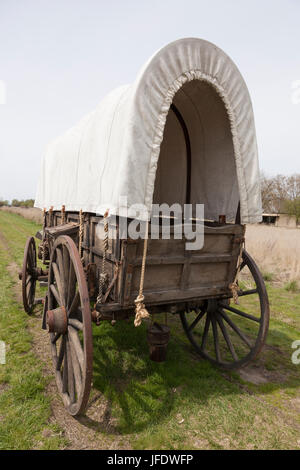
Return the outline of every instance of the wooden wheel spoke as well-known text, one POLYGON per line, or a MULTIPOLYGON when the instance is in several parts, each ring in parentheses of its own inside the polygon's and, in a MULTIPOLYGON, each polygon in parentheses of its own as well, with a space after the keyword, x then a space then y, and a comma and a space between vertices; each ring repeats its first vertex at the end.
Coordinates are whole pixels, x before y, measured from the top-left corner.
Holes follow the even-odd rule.
POLYGON ((192 331, 199 322, 203 317, 205 313, 205 310, 204 310, 202 311, 201 311, 190 325, 189 324, 188 330, 191 331, 192 331))
POLYGON ((70 267, 70 259, 68 251, 66 247, 64 246, 62 247, 63 259, 63 264, 65 276, 66 286, 65 285, 66 290, 66 294, 67 294, 68 286, 68 279, 70 267))
POLYGON ((64 269, 64 265, 62 252, 60 248, 57 248, 56 251, 57 259, 57 263, 59 271, 59 275, 61 286, 61 296, 63 304, 65 305, 67 300, 66 295, 66 275, 64 269))
POLYGON ((32 285, 31 278, 29 282, 30 283, 26 283, 26 291, 27 297, 29 297, 31 289, 32 289, 32 285))
POLYGON ((78 320, 73 318, 69 318, 68 320, 68 324, 75 328, 77 330, 83 331, 83 324, 82 322, 78 320))
POLYGON ((215 352, 217 361, 219 362, 221 361, 220 348, 219 343, 219 339, 217 325, 216 319, 214 314, 213 314, 211 319, 212 325, 215 352))
POLYGON ((28 252, 28 265, 30 268, 34 266, 35 262, 35 261, 34 257, 33 252, 31 247, 28 252))
POLYGON ((64 293, 62 284, 58 267, 56 263, 54 262, 53 261, 52 265, 55 279, 58 290, 60 301, 60 305, 63 305, 64 301, 64 293))
POLYGON ((62 386, 62 393, 68 393, 68 361, 67 346, 65 342, 65 350, 63 367, 63 371, 62 386))
POLYGON ((84 354, 82 348, 82 347, 77 331, 70 325, 68 328, 69 336, 72 343, 81 368, 83 371, 84 367, 84 354))
POLYGON ((61 300, 58 292, 55 286, 53 285, 55 284, 51 284, 50 287, 50 289, 55 298, 57 303, 58 303, 58 305, 62 306, 61 300))
POLYGON ((230 326, 243 341, 251 350, 252 346, 250 342, 246 336, 244 334, 238 327, 238 326, 234 324, 230 318, 229 318, 225 312, 220 310, 220 314, 221 314, 223 318, 230 326))
POLYGON ((209 330, 210 322, 211 321, 209 316, 207 313, 205 324, 204 330, 202 338, 201 345, 200 347, 202 351, 204 351, 206 344, 209 330))
POLYGON ((70 306, 74 298, 76 287, 76 277, 74 267, 72 263, 70 261, 69 275, 68 279, 67 296, 67 303, 66 308, 68 309, 70 306))
POLYGON ((61 336, 61 333, 56 333, 55 335, 51 340, 52 344, 55 344, 61 336))
POLYGON ((31 281, 32 277, 33 276, 29 275, 28 276, 26 280, 26 288, 27 286, 30 281, 31 281))
POLYGON ((242 291, 238 291, 238 296, 240 297, 244 296, 251 295, 258 293, 258 290, 256 289, 250 289, 246 291, 240 290, 242 291))
POLYGON ((79 306, 80 300, 80 296, 79 291, 77 291, 74 297, 70 307, 68 311, 68 316, 70 316, 75 313, 79 306))
POLYGON ((238 315, 250 320, 260 323, 260 319, 252 315, 246 313, 229 305, 223 304, 221 301, 219 304, 222 308, 227 310, 238 315))
POLYGON ((70 342, 67 338, 67 354, 68 380, 68 390, 70 398, 71 403, 75 403, 75 390, 74 375, 72 359, 71 353, 70 342))
POLYGON ((242 271, 247 264, 245 260, 243 259, 242 263, 240 265, 240 273, 242 271))
POLYGON ((73 370, 74 374, 76 393, 77 393, 77 397, 80 397, 82 389, 82 375, 80 366, 73 343, 70 340, 70 351, 72 359, 73 370))
POLYGON ((60 371, 64 357, 65 352, 66 338, 67 337, 63 336, 60 346, 59 353, 57 359, 56 370, 60 371))
POLYGON ((232 356, 235 361, 238 361, 238 357, 235 350, 223 321, 222 317, 219 315, 217 315, 217 321, 222 332, 224 338, 226 342, 232 356))

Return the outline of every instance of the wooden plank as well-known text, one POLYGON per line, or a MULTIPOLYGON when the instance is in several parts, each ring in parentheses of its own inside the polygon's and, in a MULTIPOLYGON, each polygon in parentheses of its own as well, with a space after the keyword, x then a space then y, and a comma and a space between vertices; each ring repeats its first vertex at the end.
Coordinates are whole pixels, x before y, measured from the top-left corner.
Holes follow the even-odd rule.
MULTIPOLYGON (((169 301, 178 301, 190 299, 195 299, 206 298, 210 296, 218 296, 225 295, 228 291, 228 286, 223 281, 223 283, 211 285, 202 285, 197 287, 189 288, 184 290, 176 289, 170 289, 160 290, 148 292, 144 291, 146 305, 168 302, 169 301)), ((137 294, 137 291, 132 291, 131 293, 132 295, 130 304, 134 305, 133 304, 135 298, 137 294)))
MULTIPOLYGON (((189 263, 193 264, 202 263, 216 263, 231 262, 233 255, 229 254, 219 254, 209 253, 211 254, 195 255, 191 254, 189 259, 189 263)), ((186 261, 186 257, 182 256, 156 256, 148 255, 147 258, 146 265, 156 265, 163 264, 167 265, 176 264, 184 264, 186 261)), ((142 262, 142 258, 140 257, 134 261, 133 266, 140 266, 142 262)))

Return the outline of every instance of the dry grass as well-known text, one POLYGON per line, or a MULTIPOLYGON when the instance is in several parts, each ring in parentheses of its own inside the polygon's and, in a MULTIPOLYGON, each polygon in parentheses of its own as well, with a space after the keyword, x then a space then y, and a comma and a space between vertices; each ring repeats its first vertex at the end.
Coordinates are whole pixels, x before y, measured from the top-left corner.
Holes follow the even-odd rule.
POLYGON ((273 273, 278 281, 284 282, 296 280, 300 282, 300 229, 295 229, 262 225, 248 225, 246 232, 246 249, 255 259, 263 273, 273 273))
POLYGON ((25 218, 35 222, 41 224, 43 220, 42 212, 41 210, 37 208, 33 208, 15 207, 4 206, 0 208, 0 209, 6 212, 9 212, 17 214, 22 216, 25 218))

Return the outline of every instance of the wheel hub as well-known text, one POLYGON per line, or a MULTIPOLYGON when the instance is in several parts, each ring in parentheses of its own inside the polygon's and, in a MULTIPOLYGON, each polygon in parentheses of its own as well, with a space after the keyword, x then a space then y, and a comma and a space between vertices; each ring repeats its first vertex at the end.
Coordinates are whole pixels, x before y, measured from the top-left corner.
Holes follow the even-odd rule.
POLYGON ((65 334, 67 331, 68 322, 66 308, 63 306, 57 308, 52 310, 48 310, 46 316, 46 320, 48 327, 49 333, 58 333, 65 334))

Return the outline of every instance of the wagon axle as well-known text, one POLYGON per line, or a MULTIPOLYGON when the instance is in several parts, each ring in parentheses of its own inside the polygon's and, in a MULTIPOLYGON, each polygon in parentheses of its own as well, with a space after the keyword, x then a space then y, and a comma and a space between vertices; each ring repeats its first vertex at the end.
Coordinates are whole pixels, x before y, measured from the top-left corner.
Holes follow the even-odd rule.
MULTIPOLYGON (((29 271, 28 269, 27 274, 28 274, 32 276, 34 280, 37 280, 42 282, 47 281, 48 275, 48 271, 44 271, 42 268, 36 267, 37 268, 33 268, 29 271)), ((22 280, 23 273, 21 270, 18 275, 20 281, 21 280, 22 280)))

